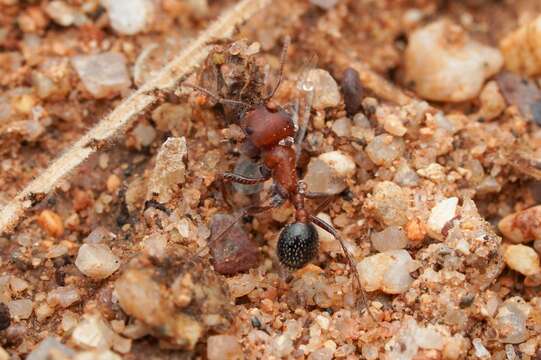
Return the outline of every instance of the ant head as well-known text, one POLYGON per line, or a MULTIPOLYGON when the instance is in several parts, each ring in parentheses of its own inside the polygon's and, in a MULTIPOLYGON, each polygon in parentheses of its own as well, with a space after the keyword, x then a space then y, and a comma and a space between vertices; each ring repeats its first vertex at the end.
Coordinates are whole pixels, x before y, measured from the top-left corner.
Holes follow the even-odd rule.
POLYGON ((313 224, 309 223, 296 222, 288 225, 281 231, 277 246, 277 255, 281 263, 291 268, 297 269, 303 267, 315 257, 318 251, 318 234, 313 224))
POLYGON ((273 110, 264 105, 258 105, 246 114, 241 121, 241 125, 250 141, 258 148, 262 148, 277 145, 282 139, 295 136, 295 128, 291 116, 282 110, 273 110))

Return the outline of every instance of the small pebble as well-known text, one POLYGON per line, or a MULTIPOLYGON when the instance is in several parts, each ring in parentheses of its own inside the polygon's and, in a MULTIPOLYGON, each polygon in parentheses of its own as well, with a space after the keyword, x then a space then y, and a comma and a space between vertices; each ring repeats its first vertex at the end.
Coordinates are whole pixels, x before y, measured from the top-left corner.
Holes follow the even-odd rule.
POLYGON ((339 106, 341 98, 337 83, 327 70, 319 69, 313 69, 308 73, 307 80, 313 83, 315 90, 313 102, 313 107, 317 110, 323 110, 327 108, 339 106))
POLYGON ((73 332, 72 337, 73 341, 79 346, 86 349, 94 349, 92 348, 106 349, 112 346, 114 339, 116 335, 110 327, 106 320, 101 317, 101 315, 87 315, 76 327, 73 332))
POLYGON ((490 121, 496 118, 506 109, 507 105, 506 101, 501 93, 499 89, 498 83, 495 81, 489 81, 483 88, 481 92, 479 97, 480 103, 480 109, 475 115, 476 119, 481 119, 485 121, 490 121))
POLYGON ((498 72, 503 64, 502 56, 498 50, 481 44, 471 39, 464 29, 447 19, 434 22, 417 30, 410 36, 405 54, 405 73, 406 81, 410 82, 418 95, 426 99, 438 101, 459 102, 475 98, 482 87, 485 80, 498 72))
POLYGON ((104 244, 109 243, 116 238, 116 235, 108 230, 104 227, 103 226, 99 226, 97 227, 91 231, 89 235, 83 239, 83 243, 91 244, 95 244, 104 243, 104 244))
POLYGON ((402 249, 406 247, 408 243, 408 239, 405 234, 402 228, 397 226, 389 226, 382 231, 373 233, 371 237, 371 241, 373 246, 376 251, 381 252, 385 252, 385 251, 402 249))
POLYGON ((506 216, 498 223, 498 227, 506 239, 507 239, 514 243, 524 243, 537 240, 541 240, 541 204, 506 216))
POLYGON ((374 210, 377 219, 384 224, 388 226, 393 225, 400 226, 404 226, 407 222, 409 198, 408 192, 403 189, 394 183, 389 181, 384 181, 377 184, 374 188, 373 193, 366 203, 367 207, 374 210))
POLYGON ((344 100, 346 111, 349 116, 353 116, 355 114, 360 110, 362 103, 363 90, 359 74, 355 69, 351 68, 347 68, 344 72, 342 78, 341 86, 344 96, 344 100))
POLYGON ((235 336, 225 335, 213 335, 208 338, 207 343, 207 360, 240 360, 244 358, 242 349, 238 340, 235 336))
POLYGON ((474 348, 475 354, 476 357, 480 359, 489 359, 491 355, 490 353, 483 344, 481 340, 482 339, 477 338, 473 339, 472 344, 474 348))
POLYGON ((353 175, 355 173, 356 165, 353 159, 348 155, 340 151, 332 151, 321 154, 318 158, 328 164, 328 165, 337 176, 341 177, 345 177, 353 175))
POLYGON ((130 87, 131 83, 126 64, 126 59, 122 54, 115 52, 106 52, 104 53, 89 55, 78 55, 73 57, 71 61, 85 88, 94 98, 106 98, 116 96, 121 92, 126 90, 130 87))
POLYGON ((85 15, 81 13, 75 8, 69 5, 62 1, 55 0, 48 3, 45 7, 45 12, 58 24, 65 27, 73 25, 81 25, 89 21, 88 20, 85 15))
POLYGON ((445 236, 442 232, 447 223, 452 220, 456 216, 456 212, 458 204, 458 197, 453 197, 446 199, 439 202, 431 209, 430 215, 427 222, 427 226, 428 234, 432 237, 439 240, 443 240, 445 236))
MULTIPOLYGON (((212 262, 214 267, 217 272, 230 275, 247 270, 257 265, 259 261, 259 248, 244 229, 241 224, 237 223, 231 229, 221 240, 210 245, 210 251, 212 255, 212 262)), ((229 215, 221 214, 215 214, 211 221, 211 240, 217 236, 232 223, 234 217, 229 215)))
POLYGON ((152 125, 147 123, 141 122, 136 125, 132 132, 133 135, 136 142, 135 143, 136 148, 139 149, 150 146, 154 141, 156 139, 157 133, 155 129, 152 125))
POLYGON ((108 192, 111 193, 116 193, 116 192, 120 187, 122 183, 120 178, 115 174, 112 174, 107 178, 106 183, 106 187, 108 192))
POLYGON ((539 51, 541 47, 541 14, 533 21, 522 26, 502 39, 500 43, 500 48, 503 54, 506 68, 512 71, 524 74, 530 76, 541 74, 541 57, 539 51))
POLYGON ((148 181, 148 188, 147 199, 157 195, 157 201, 161 203, 166 203, 170 201, 178 186, 183 184, 185 180, 186 166, 184 162, 187 156, 187 148, 186 141, 184 137, 179 138, 169 137, 162 145, 156 157, 156 163, 148 181))
POLYGON ((76 287, 70 286, 63 287, 59 287, 49 292, 47 298, 47 302, 52 306, 60 305, 62 308, 66 308, 77 302, 81 299, 78 291, 76 287))
POLYGON ((60 237, 64 232, 64 226, 61 217, 56 213, 51 210, 43 210, 40 214, 37 219, 38 224, 49 233, 49 235, 56 237, 60 237))
POLYGON ((10 356, 8 352, 1 346, 0 347, 0 360, 10 360, 10 356))
POLYGON ((143 239, 142 243, 143 251, 149 256, 155 258, 159 260, 163 260, 166 256, 167 244, 167 239, 165 235, 160 233, 153 233, 143 239))
POLYGON ((387 134, 383 134, 375 137, 366 147, 366 152, 371 161, 378 165, 389 165, 403 153, 404 149, 404 144, 402 140, 387 134))
POLYGON ((352 123, 350 119, 345 117, 344 118, 340 118, 334 121, 332 125, 331 129, 336 135, 337 136, 342 137, 346 137, 351 135, 351 131, 352 123))
POLYGON ((541 124, 541 112, 539 109, 541 102, 541 90, 537 84, 533 79, 524 78, 514 73, 508 72, 501 72, 496 78, 500 90, 505 99, 508 104, 517 106, 521 114, 527 119, 535 121, 537 124, 541 124))
POLYGON ((391 294, 399 294, 407 291, 413 281, 409 273, 415 271, 418 267, 417 263, 414 261, 406 250, 393 250, 373 255, 365 258, 356 266, 362 283, 366 291, 370 291, 381 290, 386 293, 391 294))
POLYGON ((16 320, 22 320, 27 319, 31 316, 33 309, 33 304, 31 300, 27 299, 22 299, 18 300, 12 300, 7 304, 11 318, 16 320))
POLYGON ((146 29, 152 21, 156 10, 154 2, 150 0, 100 0, 108 13, 112 28, 120 34, 129 35, 134 35, 146 29))
POLYGON ((347 186, 343 178, 334 173, 333 169, 328 162, 318 158, 312 158, 308 164, 306 173, 303 181, 306 183, 308 191, 325 193, 331 195, 338 194, 345 190, 347 186))
POLYGON ((63 344, 57 339, 53 337, 47 337, 43 340, 42 340, 26 358, 26 360, 38 360, 61 359, 72 358, 76 352, 63 344))
POLYGON ((537 274, 541 272, 540 261, 539 256, 535 250, 531 247, 520 244, 518 245, 509 245, 504 248, 503 253, 503 257, 506 264, 512 269, 522 274, 527 276, 531 276, 537 274))
POLYGON ((523 299, 519 297, 513 297, 505 301, 505 302, 499 309, 495 318, 501 343, 518 344, 523 342, 528 339, 529 334, 526 327, 526 323, 530 309, 529 310, 529 305, 525 304, 523 299))
POLYGON ((120 261, 118 257, 112 253, 110 249, 105 244, 84 244, 80 247, 75 263, 76 267, 85 275, 93 279, 99 280, 107 278, 115 272, 120 266, 120 261))

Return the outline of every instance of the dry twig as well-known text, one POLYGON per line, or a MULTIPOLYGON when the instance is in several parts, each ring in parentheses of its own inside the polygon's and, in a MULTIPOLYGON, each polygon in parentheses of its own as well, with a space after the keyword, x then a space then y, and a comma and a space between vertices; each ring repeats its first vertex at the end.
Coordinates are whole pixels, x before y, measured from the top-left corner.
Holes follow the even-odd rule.
POLYGON ((171 91, 197 66, 205 59, 209 52, 208 42, 212 39, 230 37, 237 27, 271 2, 271 0, 242 0, 223 14, 214 22, 186 49, 167 65, 162 70, 159 74, 126 99, 106 117, 103 119, 29 184, 9 203, 0 210, 0 234, 12 229, 25 210, 33 205, 33 199, 38 195, 47 194, 53 190, 58 181, 66 176, 92 154, 96 151, 95 144, 99 144, 110 139, 116 134, 124 130, 135 116, 157 102, 158 90, 165 91, 171 91))

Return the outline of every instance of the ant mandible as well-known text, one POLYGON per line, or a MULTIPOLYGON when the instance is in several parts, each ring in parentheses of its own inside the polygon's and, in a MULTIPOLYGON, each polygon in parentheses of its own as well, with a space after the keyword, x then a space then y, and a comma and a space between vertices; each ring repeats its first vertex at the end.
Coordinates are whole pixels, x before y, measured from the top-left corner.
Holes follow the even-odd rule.
POLYGON ((361 292, 363 301, 369 314, 373 317, 368 307, 367 297, 359 278, 353 257, 335 228, 323 220, 311 214, 305 207, 305 199, 327 198, 319 208, 325 207, 331 198, 328 194, 311 192, 307 191, 305 183, 297 177, 297 154, 292 145, 295 134, 295 126, 291 115, 281 109, 275 109, 268 106, 268 102, 275 94, 281 83, 289 41, 287 37, 282 51, 279 74, 277 82, 270 93, 262 99, 261 103, 252 105, 241 101, 222 98, 206 89, 192 84, 182 84, 205 94, 220 103, 240 106, 247 108, 240 120, 240 126, 250 146, 256 148, 262 161, 260 168, 260 177, 249 177, 234 173, 227 172, 219 175, 224 201, 229 204, 224 187, 225 183, 235 183, 247 185, 255 185, 273 179, 273 184, 269 203, 265 205, 257 205, 244 208, 234 221, 213 239, 209 241, 208 246, 218 241, 225 236, 240 219, 247 215, 255 215, 281 206, 288 200, 295 208, 295 222, 287 225, 281 230, 277 246, 277 255, 280 262, 289 268, 296 269, 302 268, 317 255, 319 244, 318 233, 314 225, 318 226, 333 236, 340 244, 346 259, 356 280, 357 285, 361 292))

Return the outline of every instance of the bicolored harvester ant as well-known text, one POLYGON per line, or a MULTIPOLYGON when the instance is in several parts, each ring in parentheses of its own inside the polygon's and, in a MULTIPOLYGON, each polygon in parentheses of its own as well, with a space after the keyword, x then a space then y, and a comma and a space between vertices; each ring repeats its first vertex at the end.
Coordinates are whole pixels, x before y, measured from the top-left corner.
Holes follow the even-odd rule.
POLYGON ((306 184, 297 177, 297 164, 299 147, 293 147, 296 133, 296 126, 291 115, 283 110, 269 107, 268 102, 276 92, 281 82, 289 41, 286 39, 282 53, 279 73, 277 82, 270 93, 262 99, 261 103, 250 104, 237 100, 223 98, 204 88, 191 84, 183 84, 183 86, 192 88, 212 98, 218 103, 243 107, 239 125, 244 133, 249 146, 256 149, 262 161, 260 168, 260 177, 251 177, 229 172, 221 174, 217 179, 221 182, 224 201, 229 204, 224 184, 229 183, 251 185, 260 184, 272 178, 273 182, 269 203, 244 208, 234 221, 208 242, 208 247, 222 239, 242 217, 249 215, 255 215, 281 206, 288 200, 295 208, 295 222, 288 224, 281 230, 277 246, 277 257, 282 264, 292 269, 301 269, 317 256, 319 244, 318 233, 314 225, 318 226, 333 236, 339 242, 361 292, 363 301, 368 312, 372 316, 368 307, 366 294, 363 289, 356 268, 354 259, 335 228, 330 224, 310 213, 305 207, 305 199, 328 198, 320 205, 319 210, 326 206, 333 196, 323 193, 315 193, 307 191, 306 184))

